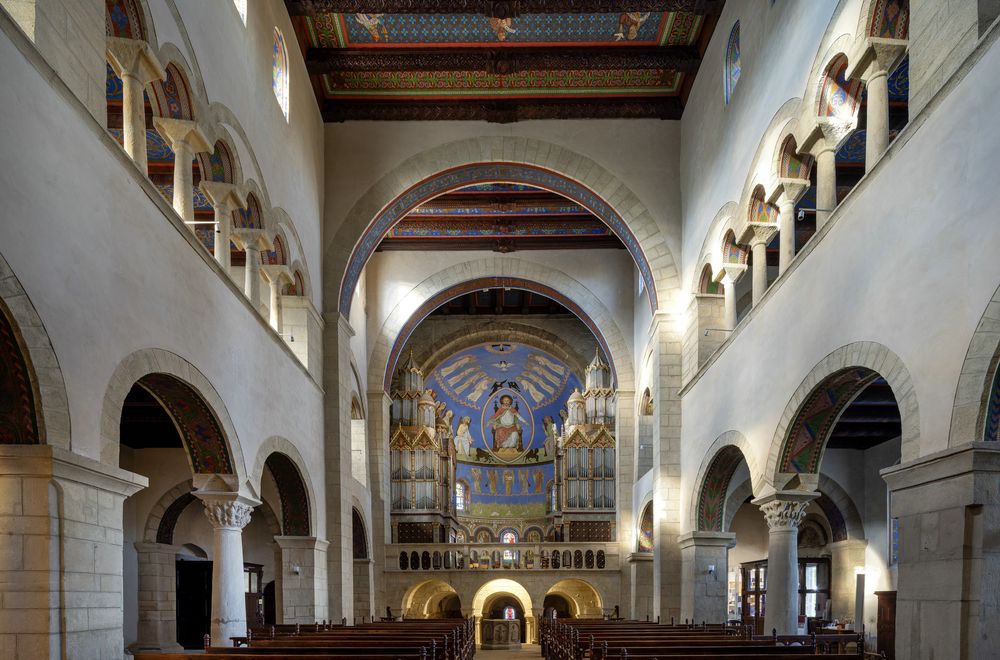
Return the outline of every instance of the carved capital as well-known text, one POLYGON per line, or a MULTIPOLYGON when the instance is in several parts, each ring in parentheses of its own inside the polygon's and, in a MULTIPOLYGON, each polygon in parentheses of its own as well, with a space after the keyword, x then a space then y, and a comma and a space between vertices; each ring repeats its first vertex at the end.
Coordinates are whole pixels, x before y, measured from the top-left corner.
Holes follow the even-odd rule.
POLYGON ((270 283, 279 284, 290 284, 294 281, 292 277, 290 269, 286 266, 282 265, 262 265, 261 270, 267 278, 270 283))
POLYGON ((245 208, 246 204, 245 198, 236 185, 230 183, 202 180, 199 186, 202 191, 206 196, 211 204, 223 214, 227 213, 240 208, 245 208))
POLYGON ((271 247, 268 237, 265 231, 261 229, 244 229, 237 229, 232 232, 231 238, 240 250, 254 249, 258 250, 267 249, 271 247))
POLYGON ((135 78, 144 85, 156 80, 163 80, 166 76, 166 72, 152 51, 148 43, 144 41, 117 37, 107 37, 106 46, 106 52, 112 68, 121 79, 127 76, 135 78))
POLYGON ((779 206, 784 203, 793 205, 797 203, 809 188, 811 184, 808 179, 779 178, 779 186, 776 197, 776 202, 779 206))
POLYGON ((828 150, 836 151, 855 129, 857 125, 857 117, 823 117, 818 120, 818 127, 823 136, 823 140, 818 140, 813 148, 814 154, 818 155, 828 150))
POLYGON ((813 492, 783 492, 754 501, 758 505, 765 517, 770 532, 783 531, 796 531, 804 518, 809 502, 819 494, 813 492))
POLYGON ((734 264, 728 263, 721 265, 719 279, 720 281, 734 283, 747 271, 747 264, 734 264))
POLYGON ((204 501, 206 516, 212 525, 214 529, 242 529, 249 523, 253 507, 247 503, 236 501, 209 500, 204 501))
POLYGON ((188 120, 157 117, 153 120, 155 129, 170 143, 172 149, 176 152, 181 143, 185 144, 191 148, 192 153, 205 152, 211 152, 213 149, 204 133, 195 121, 188 120))
POLYGON ((750 243, 751 247, 759 244, 768 245, 778 232, 777 226, 769 223, 762 223, 752 222, 747 224, 753 230, 753 238, 750 243))

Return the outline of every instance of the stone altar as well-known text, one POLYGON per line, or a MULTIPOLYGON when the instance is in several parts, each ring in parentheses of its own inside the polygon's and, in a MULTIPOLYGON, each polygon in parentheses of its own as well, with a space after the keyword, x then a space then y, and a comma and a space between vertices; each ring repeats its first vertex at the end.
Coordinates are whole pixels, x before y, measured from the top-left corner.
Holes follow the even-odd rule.
POLYGON ((482 619, 481 624, 481 648, 485 650, 517 650, 521 648, 521 622, 517 620, 491 619, 482 619))

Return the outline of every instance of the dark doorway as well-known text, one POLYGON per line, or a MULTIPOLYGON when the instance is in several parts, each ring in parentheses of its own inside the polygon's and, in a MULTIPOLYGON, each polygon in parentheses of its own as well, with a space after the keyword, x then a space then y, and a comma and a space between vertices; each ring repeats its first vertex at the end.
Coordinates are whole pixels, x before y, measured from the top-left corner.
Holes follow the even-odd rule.
POLYGON ((552 617, 552 612, 554 611, 558 619, 567 619, 572 618, 572 612, 570 604, 564 596, 553 594, 546 595, 543 602, 544 614, 546 618, 552 617))
POLYGON ((512 596, 506 595, 499 595, 484 608, 484 613, 488 619, 505 619, 505 608, 512 607, 514 612, 514 618, 520 622, 521 640, 522 644, 526 642, 526 625, 525 614, 522 609, 520 601, 512 596))
POLYGON ((264 609, 264 624, 268 626, 277 624, 276 616, 275 581, 270 581, 265 586, 263 591, 264 609))
MULTIPOLYGON (((186 649, 204 649, 203 635, 210 633, 210 626, 212 571, 212 561, 203 561, 177 560, 176 567, 177 642, 186 649)), ((213 644, 226 645, 220 640, 213 640, 213 644)))

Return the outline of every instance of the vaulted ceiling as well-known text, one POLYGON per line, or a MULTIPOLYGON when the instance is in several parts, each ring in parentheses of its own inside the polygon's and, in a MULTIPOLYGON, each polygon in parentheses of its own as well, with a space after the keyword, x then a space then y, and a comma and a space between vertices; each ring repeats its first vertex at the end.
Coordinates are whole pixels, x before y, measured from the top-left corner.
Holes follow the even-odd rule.
POLYGON ((679 118, 725 0, 286 0, 325 121, 469 119, 499 122, 557 118, 679 118))

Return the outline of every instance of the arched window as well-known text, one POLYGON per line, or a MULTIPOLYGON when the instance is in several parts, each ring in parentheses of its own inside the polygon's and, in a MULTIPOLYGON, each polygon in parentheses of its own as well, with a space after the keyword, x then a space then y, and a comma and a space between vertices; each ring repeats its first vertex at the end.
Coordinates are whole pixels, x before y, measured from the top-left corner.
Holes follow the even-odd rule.
POLYGON ((247 0, 234 0, 234 4, 242 22, 245 27, 247 23, 247 0))
POLYGON ((1000 368, 998 368, 994 378, 986 415, 984 439, 988 441, 1000 441, 1000 368))
POLYGON ((465 511, 465 493, 466 495, 465 485, 461 482, 457 482, 455 485, 455 507, 456 511, 465 511))
POLYGON ((500 542, 504 544, 514 544, 518 542, 518 536, 516 532, 508 529, 501 532, 500 537, 500 542))
POLYGON ((728 105, 741 74, 740 43, 740 25, 738 20, 733 27, 729 38, 726 51, 724 77, 724 96, 726 105, 728 105))
POLYGON ((508 606, 503 609, 504 620, 516 620, 516 610, 512 606, 508 606))
POLYGON ((276 27, 273 34, 274 40, 272 66, 272 88, 287 122, 289 114, 289 86, 288 55, 284 39, 280 31, 276 27))

